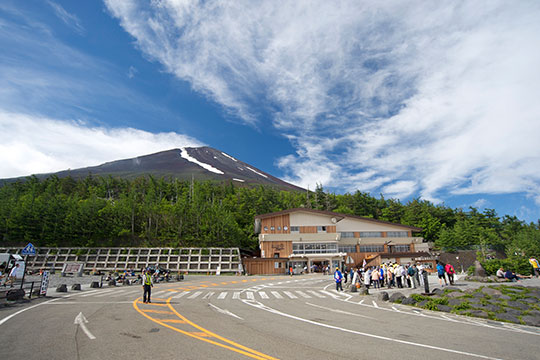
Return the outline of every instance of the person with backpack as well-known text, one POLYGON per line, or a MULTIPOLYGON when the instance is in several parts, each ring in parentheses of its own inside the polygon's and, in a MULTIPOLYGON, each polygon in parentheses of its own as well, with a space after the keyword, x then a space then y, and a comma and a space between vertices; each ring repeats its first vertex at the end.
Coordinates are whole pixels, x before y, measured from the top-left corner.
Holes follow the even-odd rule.
POLYGON ((450 285, 453 285, 454 283, 454 277, 455 271, 453 266, 449 263, 447 265, 446 263, 445 270, 446 274, 450 283, 450 285))
POLYGON ((438 275, 439 281, 439 283, 441 286, 445 286, 441 284, 443 279, 446 286, 448 285, 445 275, 445 267, 441 262, 437 262, 437 266, 436 267, 438 275))
POLYGON ((412 286, 412 288, 417 288, 418 285, 417 280, 418 273, 415 265, 413 263, 412 267, 411 264, 408 269, 408 274, 411 280, 412 286))
POLYGON ((336 291, 340 291, 339 290, 343 291, 342 282, 343 276, 339 269, 339 268, 336 267, 336 269, 334 273, 334 279, 336 283, 336 291))

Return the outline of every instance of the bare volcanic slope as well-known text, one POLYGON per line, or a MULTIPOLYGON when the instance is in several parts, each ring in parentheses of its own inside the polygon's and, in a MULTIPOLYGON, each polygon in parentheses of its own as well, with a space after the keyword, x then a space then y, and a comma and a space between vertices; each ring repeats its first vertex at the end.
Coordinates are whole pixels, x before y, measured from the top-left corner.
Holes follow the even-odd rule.
MULTIPOLYGON (((67 170, 51 174, 43 174, 35 175, 39 178, 45 178, 51 175, 55 175, 61 178, 69 176, 76 178, 83 178, 89 175, 96 176, 111 176, 132 179, 144 175, 151 175, 157 177, 177 178, 183 180, 208 180, 222 182, 232 182, 238 185, 250 186, 259 184, 271 186, 285 190, 306 191, 301 188, 279 179, 225 153, 210 147, 199 147, 195 148, 187 148, 175 149, 129 159, 108 162, 98 166, 67 170)), ((5 179, 4 182, 11 182, 18 179, 5 179)))

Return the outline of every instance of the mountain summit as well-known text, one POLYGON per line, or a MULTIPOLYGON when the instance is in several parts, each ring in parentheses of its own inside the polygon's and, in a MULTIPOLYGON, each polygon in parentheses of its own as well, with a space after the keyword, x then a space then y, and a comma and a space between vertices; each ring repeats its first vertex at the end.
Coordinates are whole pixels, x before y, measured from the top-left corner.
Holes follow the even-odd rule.
MULTIPOLYGON (((35 175, 39 178, 44 178, 54 174, 60 178, 70 176, 74 178, 82 178, 89 175, 96 176, 111 176, 131 179, 144 175, 150 175, 158 177, 164 177, 177 178, 181 180, 208 180, 222 182, 231 182, 241 185, 267 185, 286 190, 304 191, 304 189, 279 179, 231 156, 221 151, 208 147, 186 147, 156 153, 139 157, 108 162, 97 166, 62 171, 55 173, 35 175)), ((18 179, 4 179, 5 182, 10 182, 18 179)))

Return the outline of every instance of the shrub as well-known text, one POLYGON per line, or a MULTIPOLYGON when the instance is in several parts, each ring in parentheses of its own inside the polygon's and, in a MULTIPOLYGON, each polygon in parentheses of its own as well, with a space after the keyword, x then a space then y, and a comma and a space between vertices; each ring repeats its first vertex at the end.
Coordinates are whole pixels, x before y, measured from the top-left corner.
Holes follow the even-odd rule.
POLYGON ((505 271, 509 270, 519 274, 527 275, 531 273, 531 267, 529 263, 527 258, 514 256, 506 259, 492 259, 483 261, 482 265, 486 271, 486 275, 492 275, 496 274, 497 270, 502 267, 505 271))

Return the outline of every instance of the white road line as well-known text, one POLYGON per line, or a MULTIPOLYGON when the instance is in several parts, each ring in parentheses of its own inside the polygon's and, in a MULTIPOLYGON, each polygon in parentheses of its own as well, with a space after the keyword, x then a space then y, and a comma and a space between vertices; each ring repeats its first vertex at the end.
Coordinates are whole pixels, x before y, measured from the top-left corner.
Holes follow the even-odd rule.
POLYGON ((372 303, 375 308, 379 308, 378 304, 374 301, 372 301, 372 303))
POLYGON ((400 311, 394 306, 392 306, 392 309, 395 311, 400 311))
POLYGON ((326 298, 325 296, 313 290, 307 290, 307 292, 308 292, 319 298, 326 298))
POLYGON ((302 291, 297 290, 296 293, 305 298, 310 298, 312 297, 302 291))
POLYGON ((361 300, 357 303, 360 304, 364 304, 362 303, 366 300, 364 299, 361 300))
POLYGON ((348 315, 366 318, 372 319, 376 319, 372 317, 359 314, 347 312, 348 311, 339 310, 325 307, 318 305, 312 304, 308 302, 306 302, 306 304, 311 306, 319 308, 332 312, 348 315))
POLYGON ((440 314, 442 315, 440 316, 448 320, 454 322, 458 322, 459 324, 459 321, 451 318, 445 315, 440 314))
POLYGON ((244 319, 240 317, 225 309, 222 309, 210 303, 209 304, 210 306, 215 309, 219 312, 236 318, 242 320, 244 319))
POLYGON ((463 355, 485 359, 496 360, 500 360, 500 359, 488 356, 472 353, 425 344, 391 338, 384 336, 375 335, 371 333, 366 333, 331 325, 291 315, 269 307, 261 303, 245 300, 243 300, 244 303, 254 307, 277 315, 304 322, 314 325, 340 331, 362 336, 374 338, 381 340, 419 347, 442 351, 456 354, 463 355))
POLYGON ((203 299, 208 299, 213 296, 214 292, 209 292, 203 296, 203 299))
POLYGON ((87 336, 88 338, 92 340, 96 339, 96 337, 87 329, 85 324, 89 322, 88 321, 82 313, 81 311, 76 317, 74 321, 74 324, 79 325, 79 326, 87 336))
POLYGON ((173 299, 177 299, 182 297, 188 294, 190 292, 182 292, 172 297, 173 299))
POLYGON ((62 298, 54 298, 56 299, 49 300, 42 303, 37 304, 21 310, 14 313, 0 320, 0 326, 10 319, 21 313, 39 306, 48 304, 61 299, 62 298))
POLYGON ((81 297, 94 296, 92 295, 99 296, 103 296, 103 295, 111 292, 115 290, 114 289, 110 289, 108 290, 103 290, 97 295, 94 293, 87 293, 80 296, 81 297))
POLYGON ((219 300, 225 299, 228 293, 226 292, 221 292, 218 297, 217 299, 221 299, 219 300))
POLYGON ((235 292, 234 291, 233 296, 232 298, 235 299, 239 299, 240 297, 240 292, 235 292))
POLYGON ((82 297, 85 296, 89 296, 94 293, 101 291, 101 289, 97 289, 93 290, 85 291, 83 293, 75 294, 67 295, 70 296, 78 295, 82 297))
POLYGON ((133 291, 129 291, 124 293, 111 295, 111 297, 118 297, 126 295, 135 293, 140 292, 142 293, 142 290, 131 290, 133 291))
POLYGON ((298 297, 291 293, 292 292, 286 291, 284 291, 282 292, 290 298, 293 299, 297 299, 298 297))
POLYGON ((279 292, 275 291, 271 291, 271 294, 278 299, 283 299, 283 297, 279 292))
POLYGON ((188 296, 188 299, 194 299, 203 293, 201 292, 203 291, 198 291, 192 294, 193 295, 188 296))
POLYGON ((257 293, 259 294, 259 296, 263 299, 269 299, 269 297, 266 293, 266 292, 261 291, 257 293))
POLYGON ((154 296, 160 295, 169 292, 166 290, 161 290, 163 291, 159 291, 152 294, 154 296))
POLYGON ((254 298, 254 293, 252 292, 246 292, 246 295, 247 299, 253 300, 254 298))

